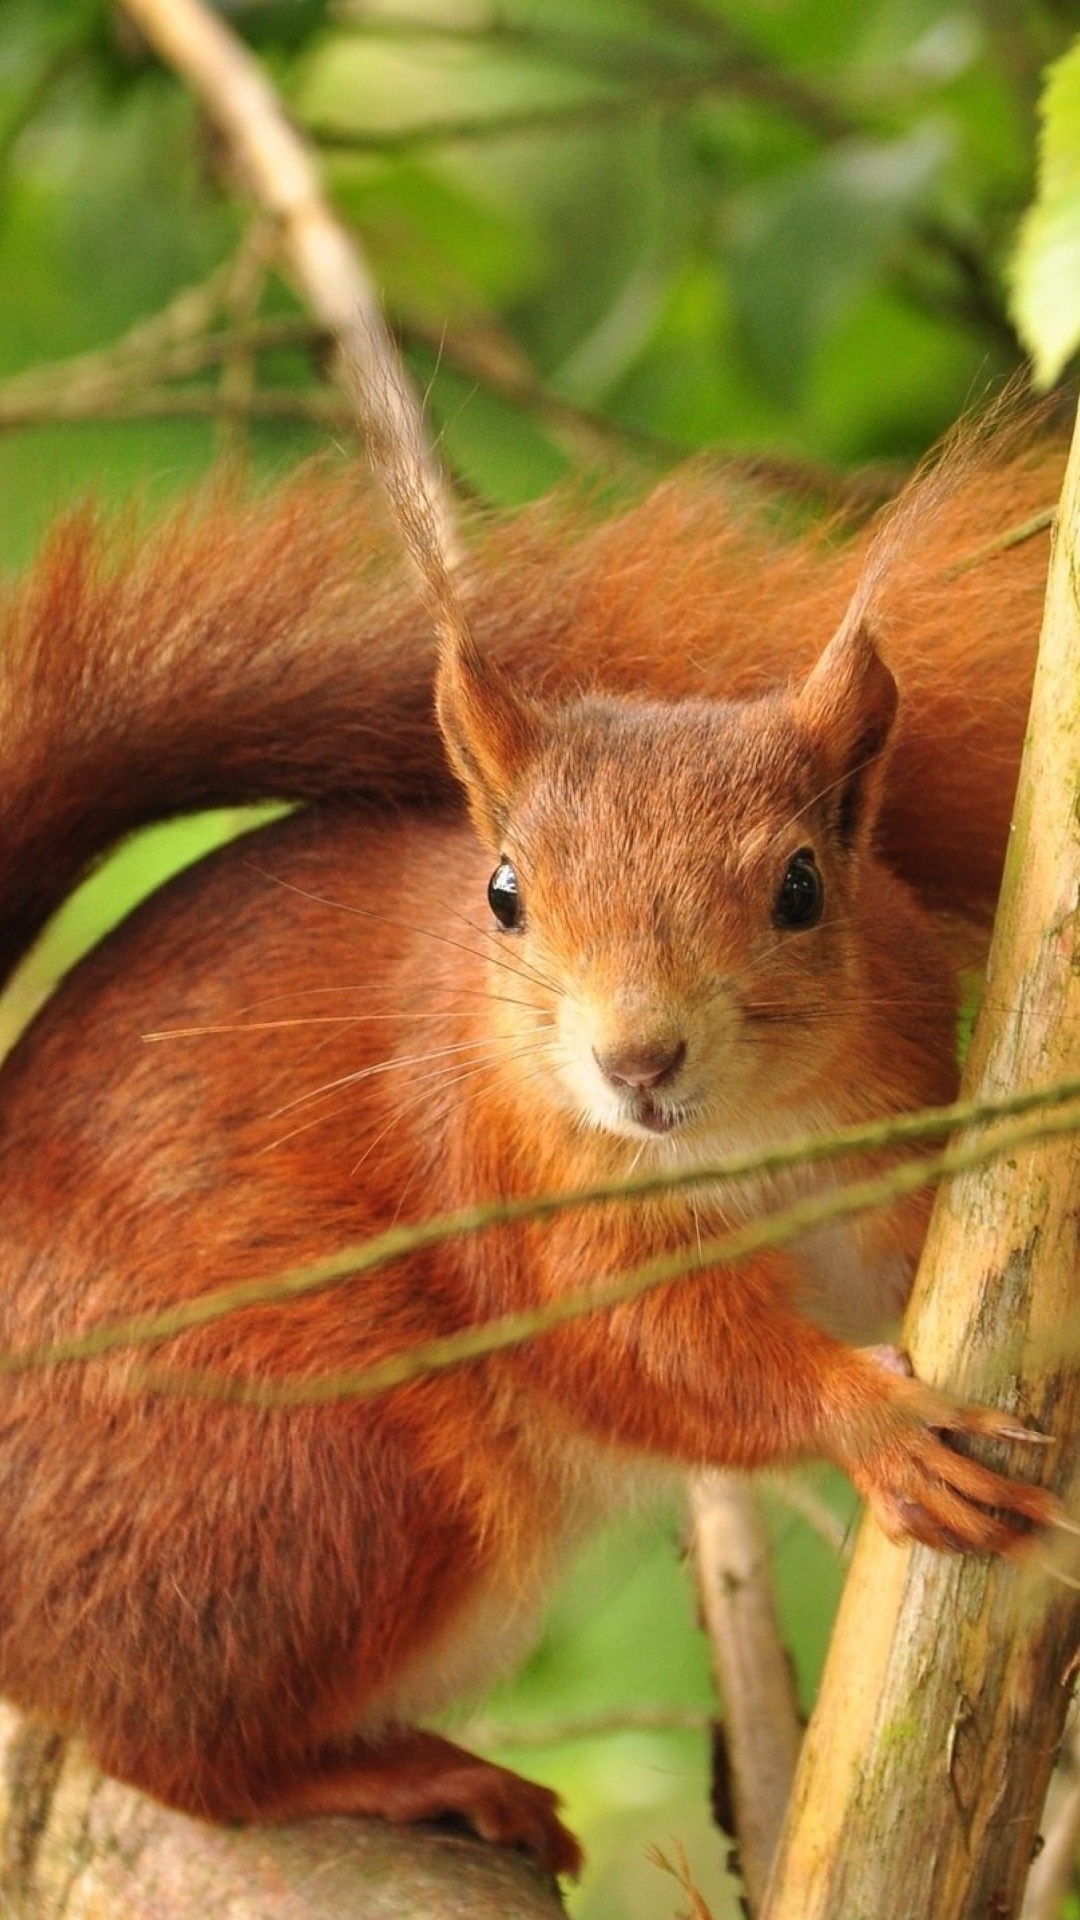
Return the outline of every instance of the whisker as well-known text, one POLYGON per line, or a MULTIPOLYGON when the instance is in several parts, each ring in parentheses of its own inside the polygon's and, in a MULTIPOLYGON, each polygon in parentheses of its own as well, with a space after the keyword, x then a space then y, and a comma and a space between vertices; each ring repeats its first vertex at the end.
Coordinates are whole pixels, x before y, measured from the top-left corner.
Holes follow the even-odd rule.
POLYGON ((363 1081, 391 1071, 425 1064, 459 1054, 482 1051, 497 1053, 506 1046, 505 1037, 498 1035, 487 1035, 477 1040, 455 1043, 423 1053, 393 1056, 354 1070, 294 1097, 269 1113, 266 1117, 273 1120, 327 1095, 346 1085, 356 1085, 363 1081))
MULTIPOLYGON (((427 1100, 428 1094, 425 1090, 398 1108, 370 1143, 349 1172, 353 1178, 382 1141, 405 1116, 427 1100)), ((497 1058, 474 1064, 452 1078, 444 1076, 439 1091, 461 1085, 469 1079, 477 1077, 482 1073, 494 1071, 501 1063, 497 1058)))
MULTIPOLYGON (((380 1063, 376 1067, 362 1070, 315 1089, 267 1115, 271 1121, 304 1104, 330 1100, 331 1096, 353 1086, 369 1074, 405 1064, 396 1060, 380 1063)), ((397 1106, 384 1133, 403 1115, 429 1099, 432 1084, 456 1085, 456 1079, 450 1078, 448 1064, 416 1081, 416 1097, 397 1106)), ((318 1126, 329 1122, 348 1110, 347 1102, 324 1111, 278 1135, 259 1150, 260 1154, 268 1153, 318 1126)), ((467 1078, 469 1073, 496 1068, 504 1057, 519 1057, 509 1051, 505 1041, 495 1036, 491 1041, 488 1058, 473 1062, 467 1072, 457 1078, 467 1078)), ((519 1050, 523 1057, 535 1043, 531 1040, 519 1050)), ((373 1145, 384 1136, 380 1133, 373 1145)))
MULTIPOLYGON (((526 981, 530 978, 527 966, 511 966, 505 954, 493 955, 416 921, 382 913, 349 902, 337 900, 284 879, 253 863, 247 863, 250 869, 271 883, 312 903, 374 923, 402 929, 412 937, 420 936, 441 945, 502 967, 526 981)), ((559 992, 557 984, 537 976, 535 983, 546 985, 550 991, 559 992)), ((476 933, 481 931, 466 919, 465 923, 476 933)))
POLYGON ((821 787, 776 830, 776 840, 784 836, 803 819, 805 815, 830 795, 846 784, 850 779, 875 763, 881 756, 881 749, 876 752, 868 755, 854 767, 847 768, 835 778, 821 787))
MULTIPOLYGON (((545 973, 532 962, 524 958, 520 953, 505 950, 493 956, 499 961, 520 972, 522 977, 533 981, 560 996, 563 990, 559 982, 545 973)), ((479 938, 489 943, 505 942, 505 934, 499 929, 490 925, 480 926, 461 910, 451 906, 446 910, 460 921, 479 938)))
POLYGON ((506 934, 496 927, 479 926, 462 913, 451 908, 458 918, 485 945, 463 948, 479 958, 509 972, 526 984, 541 987, 556 997, 562 997, 564 989, 558 980, 544 972, 507 943, 506 934))
POLYGON ((685 1198, 688 1204, 696 1242, 696 1251, 700 1257, 702 1246, 702 1236, 698 1198, 692 1188, 687 1191, 685 1198))
POLYGON ((940 1011, 950 1004, 945 998, 928 995, 924 997, 887 997, 858 999, 797 1005, 790 1002, 755 1002, 742 1007, 741 1012, 745 1020, 763 1025, 774 1025, 835 1021, 838 1011, 863 1012, 881 1008, 893 1012, 901 1008, 914 1011, 940 1011))
MULTIPOLYGON (((351 1014, 316 1016, 298 1016, 273 1020, 225 1022, 150 1031, 140 1036, 146 1043, 217 1035, 288 1030, 302 1027, 354 1025, 361 1021, 400 1020, 401 1016, 393 1013, 380 1014, 351 1014)), ((421 1018, 438 1020, 442 1015, 432 1014, 421 1018)))
MULTIPOLYGON (((230 1021, 149 1031, 140 1036, 143 1041, 152 1042, 240 1033, 287 1030, 307 1026, 342 1026, 391 1021, 406 1025, 429 1023, 441 1024, 448 1018, 463 1020, 473 1018, 473 1008, 454 1009, 450 1007, 423 1013, 410 1011, 364 1012, 335 1015, 301 1015, 277 1019, 230 1021)), ((514 1006, 529 1011, 536 1011, 532 1002, 505 995, 486 992, 482 989, 472 989, 472 995, 491 1004, 514 1006)), ((358 992, 361 988, 325 990, 358 992)))
POLYGON ((627 1169, 627 1178, 632 1177, 636 1172, 645 1154, 646 1148, 650 1143, 642 1139, 638 1144, 627 1169))

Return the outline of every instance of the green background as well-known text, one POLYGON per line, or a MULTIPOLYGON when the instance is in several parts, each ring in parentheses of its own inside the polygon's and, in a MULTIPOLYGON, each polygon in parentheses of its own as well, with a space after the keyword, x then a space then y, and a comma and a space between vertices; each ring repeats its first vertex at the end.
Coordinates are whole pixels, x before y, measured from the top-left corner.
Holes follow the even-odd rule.
MULTIPOLYGON (((860 470, 868 497, 879 497, 962 410, 1023 362, 1008 316, 1007 262, 1034 185, 1039 77, 1071 38, 1068 6, 887 0, 342 0, 223 6, 318 147, 329 195, 355 228, 426 404, 443 458, 464 498, 507 507, 583 473, 634 485, 690 453, 752 455, 809 501, 830 503, 834 475, 860 470)), ((102 0, 0 0, 0 565, 22 566, 56 510, 85 493, 153 509, 224 457, 245 460, 260 485, 331 440, 350 458, 348 431, 311 416, 324 395, 325 347, 274 273, 227 302, 218 330, 259 329, 248 418, 213 419, 222 356, 191 372, 144 363, 125 403, 149 417, 55 420, 62 362, 103 351, 231 259, 248 224, 218 142, 182 89, 102 0)), ((682 1552, 682 1522, 673 1502, 666 1517, 641 1513, 587 1555, 555 1602, 539 1648, 519 1680, 482 1709, 489 1729, 536 1735, 569 1717, 640 1717, 640 1708, 709 1709, 707 1659, 682 1552)), ((635 1724, 525 1749, 497 1744, 499 1755, 560 1787, 591 1860, 571 1909, 583 1920, 672 1916, 686 1899, 644 1852, 682 1848, 716 1917, 735 1911, 722 1840, 708 1824, 708 1735, 635 1724)), ((155 834, 98 877, 9 1000, 8 1026, 34 1001, 44 981, 157 874, 228 827, 227 820, 155 834)), ((809 1703, 840 1578, 836 1554, 780 1495, 770 1498, 782 1613, 809 1703)), ((854 1506, 846 1488, 815 1475, 843 1522, 854 1506)))

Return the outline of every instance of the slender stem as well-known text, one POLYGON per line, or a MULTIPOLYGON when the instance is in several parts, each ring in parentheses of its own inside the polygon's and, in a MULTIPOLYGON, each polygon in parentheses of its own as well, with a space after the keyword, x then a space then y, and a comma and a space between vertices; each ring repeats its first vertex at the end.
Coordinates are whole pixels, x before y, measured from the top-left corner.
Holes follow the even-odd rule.
POLYGON ((234 33, 199 0, 121 0, 127 12, 158 53, 181 75, 223 136, 252 202, 272 221, 284 259, 305 303, 339 343, 350 384, 359 384, 386 437, 407 450, 417 486, 424 491, 430 519, 448 555, 456 553, 453 509, 428 445, 420 408, 410 389, 385 322, 370 272, 357 246, 330 209, 323 193, 314 159, 252 55, 234 33))
POLYGON ((722 1729, 730 1790, 730 1818, 750 1916, 760 1911, 788 1802, 802 1735, 792 1664, 780 1634, 773 1591, 771 1548, 758 1493, 742 1475, 712 1471, 695 1476, 691 1486, 695 1566, 716 1684, 723 1707, 722 1729))
MULTIPOLYGON (((161 1372, 141 1375, 135 1384, 258 1405, 315 1403, 376 1395, 416 1377, 522 1343, 570 1321, 628 1301, 679 1278, 785 1244, 848 1215, 885 1204, 925 1184, 1020 1151, 1039 1141, 1075 1131, 1079 1118, 1070 1105, 1064 1115, 1055 1111, 994 1130, 989 1137, 954 1146, 934 1158, 905 1161, 884 1174, 822 1192, 712 1239, 674 1251, 583 1291, 418 1345, 368 1369, 270 1385, 161 1372)), ((944 1116, 959 1110, 941 1109, 776 1152, 678 1175, 656 1175, 576 1192, 481 1205, 412 1226, 394 1228, 360 1246, 271 1279, 237 1283, 159 1312, 105 1325, 68 1340, 0 1354, 0 1375, 90 1360, 109 1352, 159 1343, 249 1308, 307 1295, 454 1236, 581 1206, 631 1200, 645 1193, 851 1153, 853 1140, 881 1137, 920 1124, 925 1133, 948 1128, 944 1116)), ((1047 1093, 1015 1097, 1008 1104, 1013 1112, 1047 1104, 1047 1093)), ((1076 1101, 1075 1082, 1067 1098, 1076 1101)))

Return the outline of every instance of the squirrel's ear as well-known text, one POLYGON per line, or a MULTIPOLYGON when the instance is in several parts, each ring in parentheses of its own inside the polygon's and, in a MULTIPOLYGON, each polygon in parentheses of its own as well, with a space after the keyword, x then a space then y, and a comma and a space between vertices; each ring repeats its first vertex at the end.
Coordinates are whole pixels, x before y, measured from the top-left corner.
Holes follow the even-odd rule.
POLYGON ((516 691, 499 665, 483 657, 469 636, 460 633, 442 650, 436 681, 436 709, 440 728, 451 764, 464 786, 475 823, 496 850, 501 844, 503 827, 514 795, 529 764, 535 759, 543 742, 542 711, 516 691))
POLYGON ((852 844, 875 818, 884 774, 884 754, 896 715, 898 696, 895 680, 878 652, 866 623, 859 620, 843 623, 797 693, 795 703, 799 721, 820 757, 829 796, 834 802, 838 833, 845 844, 852 844))

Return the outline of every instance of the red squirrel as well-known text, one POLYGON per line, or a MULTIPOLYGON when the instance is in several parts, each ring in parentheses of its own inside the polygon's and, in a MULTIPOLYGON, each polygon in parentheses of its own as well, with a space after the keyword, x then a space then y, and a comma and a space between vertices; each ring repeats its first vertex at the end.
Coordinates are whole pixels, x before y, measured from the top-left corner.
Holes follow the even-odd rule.
MULTIPOLYGON (((1039 618, 1045 540, 977 550, 1056 496, 1056 456, 1017 455, 943 491, 919 528, 919 569, 899 544, 782 542, 725 508, 706 476, 679 479, 614 519, 576 533, 544 511, 488 536, 462 587, 469 623, 441 647, 435 723, 426 618, 363 545, 355 489, 328 479, 298 481, 269 504, 183 514, 117 562, 89 516, 75 516, 3 607, 2 961, 9 970, 71 884, 122 832, 179 808, 275 795, 312 804, 231 844, 162 888, 68 976, 0 1072, 0 1350, 19 1350, 314 1260, 390 1225, 469 1204, 699 1163, 953 1095, 955 986, 931 907, 986 913, 999 872, 1039 618)), ((218 1821, 357 1812, 401 1820, 451 1815, 568 1873, 581 1858, 550 1794, 417 1725, 486 1681, 526 1648, 549 1580, 647 1463, 752 1467, 817 1454, 842 1465, 890 1533, 957 1550, 1011 1552, 1055 1511, 1046 1491, 1006 1479, 945 1444, 942 1431, 1020 1437, 1012 1415, 954 1405, 863 1346, 903 1303, 927 1217, 922 1195, 369 1399, 265 1408, 147 1390, 131 1377, 144 1351, 0 1379, 0 1691, 60 1729, 81 1734, 104 1769, 174 1806, 218 1821)), ((246 1383, 311 1381, 608 1277, 835 1176, 812 1170, 571 1212, 456 1239, 298 1300, 246 1309, 154 1350, 168 1369, 246 1383)))

